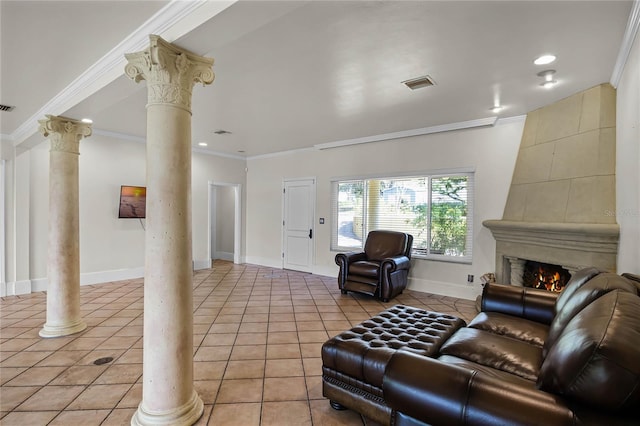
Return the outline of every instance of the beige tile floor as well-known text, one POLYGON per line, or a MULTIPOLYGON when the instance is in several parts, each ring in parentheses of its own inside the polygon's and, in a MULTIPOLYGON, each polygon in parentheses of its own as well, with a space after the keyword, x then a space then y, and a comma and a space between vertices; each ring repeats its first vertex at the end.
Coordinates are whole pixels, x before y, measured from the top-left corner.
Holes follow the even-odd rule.
MULTIPOLYGON (((355 425, 372 424, 351 411, 334 411, 322 396, 321 375, 321 346, 324 341, 390 306, 399 303, 452 314, 468 320, 475 316, 474 302, 418 292, 408 291, 386 304, 365 296, 339 293, 335 278, 249 265, 239 265, 216 261, 211 269, 196 271, 194 275, 194 384, 206 407, 198 425, 355 425)), ((1 298, 0 307, 0 424, 5 425, 127 425, 142 397, 143 280, 137 279, 81 287, 82 314, 88 326, 84 332, 68 337, 42 339, 37 335, 45 320, 46 293, 1 298), (103 357, 113 357, 113 362, 95 366, 92 361, 103 357)))

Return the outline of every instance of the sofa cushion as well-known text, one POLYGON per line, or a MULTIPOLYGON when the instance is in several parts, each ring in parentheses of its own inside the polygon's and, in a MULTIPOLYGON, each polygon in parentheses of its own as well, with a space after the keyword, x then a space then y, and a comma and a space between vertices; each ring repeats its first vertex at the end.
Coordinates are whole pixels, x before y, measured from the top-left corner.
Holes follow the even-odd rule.
POLYGON ((357 261, 349 265, 349 277, 352 273, 357 276, 363 276, 372 278, 376 280, 376 283, 379 275, 380 267, 380 262, 364 261, 357 261))
POLYGON ((533 381, 537 379, 540 366, 542 362, 542 355, 541 348, 515 339, 472 328, 461 328, 440 348, 441 355, 450 355, 510 373, 533 381))
POLYGON ((439 361, 448 364, 456 365, 471 370, 477 371, 490 376, 497 378, 502 381, 517 384, 524 387, 534 389, 536 388, 536 382, 522 378, 522 377, 500 370, 450 355, 442 355, 436 359, 439 361))
POLYGON ((468 325, 468 327, 478 329, 516 339, 541 347, 543 346, 548 334, 549 326, 538 322, 496 312, 480 312, 468 325))
POLYGON ((537 384, 541 390, 561 394, 591 406, 612 410, 623 410, 633 407, 637 407, 640 401, 640 299, 637 295, 621 290, 615 290, 595 300, 575 316, 564 329, 550 350, 542 365, 537 384))
POLYGON ((563 293, 558 299, 556 306, 560 308, 550 326, 548 335, 543 348, 543 356, 546 356, 558 337, 569 322, 575 315, 596 299, 609 292, 617 289, 636 294, 636 287, 623 277, 613 273, 600 273, 573 290, 568 300, 563 293))

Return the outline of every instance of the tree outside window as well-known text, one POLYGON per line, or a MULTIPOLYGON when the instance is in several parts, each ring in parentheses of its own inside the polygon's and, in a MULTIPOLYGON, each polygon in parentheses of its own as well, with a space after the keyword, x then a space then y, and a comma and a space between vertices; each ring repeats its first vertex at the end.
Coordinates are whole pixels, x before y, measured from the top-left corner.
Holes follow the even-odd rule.
POLYGON ((471 256, 470 238, 471 234, 469 216, 472 188, 472 174, 428 176, 357 180, 334 182, 334 192, 336 215, 337 219, 333 230, 332 247, 337 250, 350 250, 361 249, 367 232, 377 229, 388 229, 411 233, 414 237, 413 254, 418 257, 439 258, 457 258, 470 260, 471 256))

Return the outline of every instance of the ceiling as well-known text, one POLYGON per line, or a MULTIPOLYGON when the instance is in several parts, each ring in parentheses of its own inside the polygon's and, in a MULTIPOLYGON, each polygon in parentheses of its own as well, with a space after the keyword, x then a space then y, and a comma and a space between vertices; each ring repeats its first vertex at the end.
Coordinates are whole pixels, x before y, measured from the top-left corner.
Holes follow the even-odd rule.
POLYGON ((237 2, 97 1, 1 1, 1 67, 0 104, 16 106, 12 112, 0 112, 0 134, 17 147, 30 148, 45 140, 36 131, 36 120, 47 114, 93 119, 94 134, 113 134, 142 142, 146 133, 146 85, 129 80, 123 74, 122 42, 141 36, 133 52, 147 47, 149 30, 199 55, 214 57, 216 79, 211 86, 194 88, 192 131, 194 149, 241 157, 250 157, 377 135, 493 117, 515 117, 598 84, 613 81, 633 1, 350 1, 241 1, 237 2), (400 82, 423 75, 431 76, 436 85, 412 91, 400 82), (548 68, 556 69, 557 86, 545 90, 537 73, 548 68), (552 52, 558 59, 549 66, 534 66, 534 58, 552 52), (169 10, 174 10, 166 26, 157 24, 169 10), (498 114, 489 110, 496 102, 504 107, 498 114), (223 135, 213 133, 221 128, 232 133, 223 135), (117 59, 106 62, 110 52, 117 59), (196 145, 206 141, 207 148, 196 145))

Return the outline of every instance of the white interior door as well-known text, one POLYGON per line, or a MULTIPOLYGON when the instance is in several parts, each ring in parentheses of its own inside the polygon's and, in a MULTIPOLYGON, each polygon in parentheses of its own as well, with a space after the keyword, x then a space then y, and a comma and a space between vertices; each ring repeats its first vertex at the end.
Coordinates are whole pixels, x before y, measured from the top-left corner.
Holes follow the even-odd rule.
POLYGON ((283 240, 284 244, 283 251, 283 268, 306 272, 312 272, 314 240, 315 194, 315 178, 306 178, 308 179, 288 180, 284 181, 284 199, 283 240))

